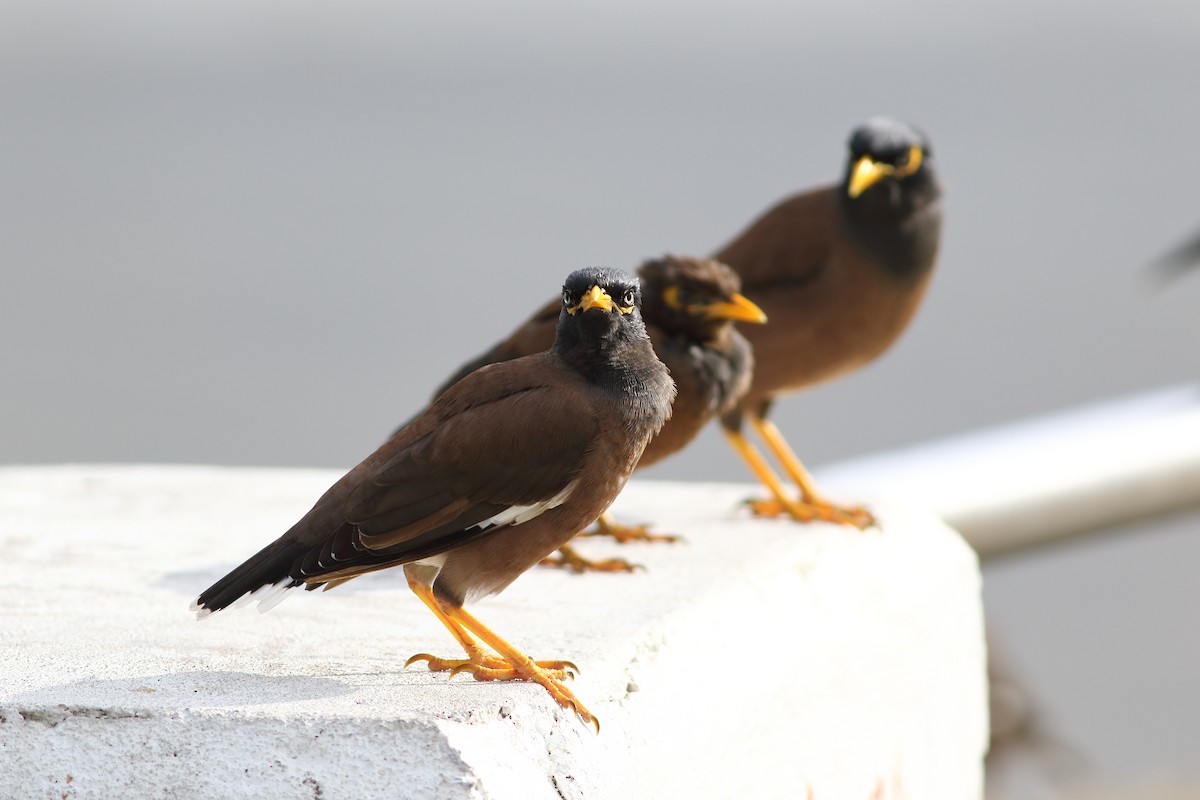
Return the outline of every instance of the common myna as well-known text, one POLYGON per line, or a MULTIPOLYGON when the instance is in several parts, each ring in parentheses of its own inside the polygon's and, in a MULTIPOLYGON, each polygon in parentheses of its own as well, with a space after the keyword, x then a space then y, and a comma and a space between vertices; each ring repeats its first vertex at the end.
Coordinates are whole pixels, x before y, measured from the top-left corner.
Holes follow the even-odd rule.
POLYGON ((909 323, 925 292, 937 254, 941 224, 940 189, 927 138, 915 128, 889 119, 875 118, 854 129, 849 140, 849 156, 842 182, 785 198, 714 255, 740 273, 744 292, 757 301, 772 322, 768 325, 743 329, 753 348, 755 365, 751 387, 735 408, 720 418, 729 441, 773 495, 773 500, 751 504, 757 513, 771 515, 786 513, 801 521, 817 519, 867 526, 873 519, 865 509, 836 507, 816 493, 811 478, 767 414, 777 396, 834 378, 867 364, 889 347, 909 323), (799 500, 793 497, 782 480, 743 433, 748 422, 801 491, 799 500))
MULTIPOLYGON (((760 323, 767 321, 761 310, 739 293, 740 279, 729 267, 712 259, 665 256, 645 262, 639 269, 644 296, 642 313, 656 353, 669 369, 678 389, 671 419, 647 447, 637 467, 646 467, 682 450, 716 415, 730 411, 749 386, 753 360, 746 339, 735 330, 733 321, 760 323)), ((553 341, 558 302, 552 300, 496 346, 462 367, 437 390, 441 392, 485 364, 509 360, 545 349, 553 341)), ((631 568, 621 559, 592 563, 564 546, 561 560, 546 560, 547 564, 568 566, 578 571, 589 569, 613 571, 631 568)), ((648 534, 643 527, 624 528, 604 516, 598 522, 600 532, 621 540, 675 538, 648 534)))
MULTIPOLYGON (((333 485, 295 526, 201 594, 194 605, 202 617, 244 598, 260 600, 261 611, 273 606, 286 589, 330 588, 368 572, 402 564, 410 587, 466 650, 466 659, 453 660, 418 654, 408 662, 424 660, 433 671, 470 672, 479 680, 529 680, 541 684, 559 704, 591 723, 595 719, 561 682, 574 666, 562 661, 532 661, 462 608, 466 602, 497 593, 602 513, 618 495, 650 440, 669 417, 674 389, 666 367, 655 356, 639 311, 642 292, 636 279, 618 270, 592 268, 571 273, 564 285, 553 346, 547 351, 480 369, 450 388, 399 433, 333 485)), ((484 306, 508 303, 485 292, 479 299, 484 306)))

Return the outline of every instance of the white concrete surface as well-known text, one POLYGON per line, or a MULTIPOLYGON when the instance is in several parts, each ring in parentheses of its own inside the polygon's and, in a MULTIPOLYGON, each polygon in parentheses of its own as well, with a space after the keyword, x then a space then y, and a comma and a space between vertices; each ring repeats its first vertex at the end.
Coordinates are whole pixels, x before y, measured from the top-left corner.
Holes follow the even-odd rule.
POLYGON ((980 797, 987 728, 980 584, 975 556, 955 533, 930 516, 901 508, 879 508, 885 530, 867 533, 751 520, 736 511, 746 487, 634 482, 615 508, 619 515, 687 535, 685 545, 617 545, 588 539, 587 553, 628 556, 648 567, 637 575, 580 575, 534 569, 501 595, 472 607, 482 619, 533 657, 573 659, 584 671, 573 688, 603 723, 599 736, 553 704, 539 686, 485 683, 401 666, 413 652, 458 655, 450 637, 407 589, 399 571, 368 576, 328 593, 297 593, 265 616, 248 607, 195 622, 186 607, 199 590, 285 529, 337 475, 330 471, 175 467, 84 467, 0 468, 0 653, 0 798, 594 798, 729 797, 889 800, 980 797))

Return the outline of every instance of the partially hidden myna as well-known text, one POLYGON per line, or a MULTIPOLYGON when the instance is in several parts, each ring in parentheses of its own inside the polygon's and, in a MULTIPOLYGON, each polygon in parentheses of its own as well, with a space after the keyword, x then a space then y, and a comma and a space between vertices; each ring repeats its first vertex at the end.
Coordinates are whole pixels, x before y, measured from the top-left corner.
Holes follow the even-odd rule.
POLYGON ((1196 232, 1150 264, 1157 271, 1165 278, 1171 278, 1180 273, 1184 272, 1200 263, 1200 231, 1196 232))
POLYGON ((875 118, 854 129, 849 140, 849 156, 842 182, 785 198, 714 255, 740 273, 744 292, 761 305, 771 324, 743 329, 754 350, 755 367, 751 387, 735 407, 720 419, 728 440, 772 494, 771 500, 751 504, 757 514, 788 514, 796 520, 827 520, 865 527, 874 521, 865 508, 838 508, 815 492, 812 479, 775 425, 766 418, 777 396, 838 377, 868 363, 886 350, 909 324, 925 292, 937 254, 941 225, 940 188, 927 138, 915 128, 889 119, 875 118), (800 489, 797 500, 743 432, 747 422, 800 489))
MULTIPOLYGON (((729 267, 712 259, 667 256, 647 261, 639 268, 643 291, 642 313, 656 353, 669 369, 678 389, 670 420, 645 449, 637 468, 647 467, 683 449, 711 419, 732 409, 750 385, 753 358, 745 338, 734 328, 733 321, 760 323, 767 321, 760 308, 740 294, 740 279, 729 267)), ((545 349, 552 342, 559 304, 555 299, 538 311, 503 341, 465 365, 438 389, 442 392, 483 365, 509 360, 545 349)), ((591 562, 564 546, 562 559, 544 562, 579 570, 617 571, 631 568, 623 559, 591 562)), ((675 538, 648 534, 644 527, 624 528, 604 516, 598 522, 600 533, 614 536, 620 541, 675 538)))
MULTIPOLYGON (((202 593, 194 605, 201 617, 244 599, 260 601, 260 611, 273 607, 285 590, 297 587, 328 589, 368 572, 402 564, 410 587, 464 648, 467 658, 454 660, 416 654, 408 662, 425 660, 432 671, 471 672, 477 680, 528 680, 541 684, 560 705, 574 711, 587 723, 595 718, 562 683, 574 666, 564 661, 533 661, 466 612, 463 604, 498 592, 600 515, 620 492, 649 441, 669 417, 674 389, 666 367, 655 356, 639 311, 641 291, 636 279, 618 270, 592 268, 571 273, 564 284, 556 335, 550 350, 480 369, 447 390, 411 423, 331 487, 293 528, 202 593)), ((477 300, 482 307, 508 307, 510 300, 485 292, 477 300)))

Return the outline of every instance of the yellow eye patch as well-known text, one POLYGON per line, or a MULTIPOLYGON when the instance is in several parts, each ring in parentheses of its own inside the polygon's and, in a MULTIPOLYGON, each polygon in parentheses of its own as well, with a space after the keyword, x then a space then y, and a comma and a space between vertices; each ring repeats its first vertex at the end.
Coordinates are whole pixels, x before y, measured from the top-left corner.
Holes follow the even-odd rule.
POLYGON ((634 309, 634 305, 624 306, 617 305, 606 291, 598 285, 593 285, 580 299, 575 305, 567 305, 568 314, 573 315, 580 311, 587 311, 593 308, 599 308, 605 311, 611 311, 615 308, 623 315, 631 313, 634 309))

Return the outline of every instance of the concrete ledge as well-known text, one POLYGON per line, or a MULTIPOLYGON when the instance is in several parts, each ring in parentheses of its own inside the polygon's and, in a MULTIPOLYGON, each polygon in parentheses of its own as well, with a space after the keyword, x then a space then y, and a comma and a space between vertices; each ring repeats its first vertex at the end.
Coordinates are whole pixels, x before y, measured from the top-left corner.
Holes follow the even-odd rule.
POLYGON ((627 545, 585 540, 588 554, 626 556, 647 566, 644 574, 576 576, 548 569, 531 571, 503 594, 472 607, 483 620, 534 657, 573 659, 584 671, 574 689, 603 722, 600 736, 562 711, 535 685, 480 683, 400 666, 413 652, 458 655, 449 636, 408 591, 398 571, 362 578, 327 594, 296 593, 266 616, 244 608, 195 623, 186 606, 199 590, 292 523, 337 475, 332 471, 169 467, 82 467, 0 468, 0 542, 7 563, 0 580, 4 666, 0 680, 0 796, 30 798, 628 798, 639 797, 980 798, 987 733, 984 643, 977 559, 956 534, 931 517, 899 508, 879 508, 886 532, 865 533, 750 520, 735 511, 748 487, 634 482, 617 503, 617 514, 687 535, 686 545, 627 545))

